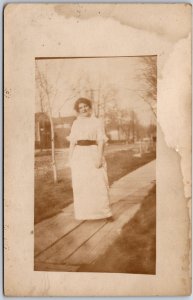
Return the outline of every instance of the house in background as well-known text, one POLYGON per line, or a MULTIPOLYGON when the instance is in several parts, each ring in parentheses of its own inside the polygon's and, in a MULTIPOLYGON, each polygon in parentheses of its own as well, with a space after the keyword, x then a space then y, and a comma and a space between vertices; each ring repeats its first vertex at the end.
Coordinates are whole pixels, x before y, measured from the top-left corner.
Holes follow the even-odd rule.
MULTIPOLYGON (((35 149, 47 149, 51 148, 51 127, 48 115, 45 113, 39 112, 35 114, 35 149)), ((63 148, 68 146, 70 142, 66 139, 70 133, 71 128, 72 124, 75 119, 75 116, 70 116, 68 117, 61 117, 53 118, 54 129, 55 139, 55 148, 63 148)))
MULTIPOLYGON (((111 143, 131 143, 154 135, 156 140, 156 125, 149 125, 148 129, 138 124, 125 124, 127 125, 122 124, 121 126, 115 122, 109 122, 107 118, 104 123, 105 123, 105 128, 106 134, 109 138, 108 142, 111 143)), ((35 114, 35 149, 47 149, 51 148, 51 127, 49 118, 46 113, 39 112, 35 114)), ((76 117, 74 116, 70 116, 66 117, 57 117, 53 118, 54 129, 55 139, 55 148, 64 148, 69 146, 69 142, 67 138, 69 136, 72 124, 76 117)))
POLYGON ((35 114, 35 149, 46 149, 51 148, 51 128, 49 118, 46 113, 39 112, 35 114))
POLYGON ((63 117, 53 118, 54 127, 55 137, 55 147, 58 148, 62 148, 67 147, 69 146, 69 142, 67 139, 68 135, 69 136, 72 124, 76 117, 74 116, 69 116, 67 117, 63 117))

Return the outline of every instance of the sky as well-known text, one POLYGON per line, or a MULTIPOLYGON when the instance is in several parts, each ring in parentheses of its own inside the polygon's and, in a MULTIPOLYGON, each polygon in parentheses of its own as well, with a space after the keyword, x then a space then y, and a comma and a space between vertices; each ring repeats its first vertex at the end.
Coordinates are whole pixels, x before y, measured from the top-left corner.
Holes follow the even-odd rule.
MULTIPOLYGON (((141 123, 147 125, 155 120, 154 114, 152 112, 150 105, 142 98, 144 90, 148 90, 149 87, 145 81, 139 78, 142 72, 146 71, 144 63, 141 57, 110 57, 106 58, 72 58, 46 59, 36 60, 36 74, 47 82, 53 117, 75 115, 73 108, 74 102, 80 97, 87 97, 95 101, 100 98, 106 99, 106 104, 111 105, 116 104, 119 108, 131 110, 135 110, 141 123)), ((41 111, 40 100, 40 92, 39 81, 36 77, 36 112, 41 111)), ((44 108, 46 104, 46 99, 44 99, 44 108)), ((153 60, 156 64, 156 59, 154 56, 153 60)))

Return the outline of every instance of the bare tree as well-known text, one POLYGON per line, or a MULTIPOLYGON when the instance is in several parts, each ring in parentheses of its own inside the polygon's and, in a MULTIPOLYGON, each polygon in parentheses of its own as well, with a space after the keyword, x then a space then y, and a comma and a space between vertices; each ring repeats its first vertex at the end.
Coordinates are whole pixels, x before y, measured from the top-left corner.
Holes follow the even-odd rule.
POLYGON ((47 111, 50 123, 51 129, 51 146, 52 160, 52 164, 54 181, 56 184, 57 180, 57 172, 56 168, 55 151, 54 129, 54 125, 53 122, 51 104, 50 99, 53 92, 53 87, 50 85, 49 84, 45 75, 39 70, 37 62, 36 63, 36 76, 37 86, 40 94, 41 106, 42 110, 44 106, 44 110, 47 111), (43 103, 43 99, 46 99, 45 103, 43 103))
POLYGON ((117 108, 117 103, 116 98, 117 90, 115 87, 109 86, 105 86, 105 85, 100 83, 99 85, 98 92, 98 116, 104 118, 106 117, 106 113, 108 116, 108 112, 109 108, 111 111, 113 105, 114 108, 116 106, 117 108))
POLYGON ((139 73, 136 78, 138 80, 142 82, 144 86, 144 88, 140 93, 141 98, 148 103, 149 103, 152 110, 154 114, 156 114, 156 110, 157 90, 157 60, 156 56, 143 56, 145 57, 141 57, 142 67, 139 71, 139 73))

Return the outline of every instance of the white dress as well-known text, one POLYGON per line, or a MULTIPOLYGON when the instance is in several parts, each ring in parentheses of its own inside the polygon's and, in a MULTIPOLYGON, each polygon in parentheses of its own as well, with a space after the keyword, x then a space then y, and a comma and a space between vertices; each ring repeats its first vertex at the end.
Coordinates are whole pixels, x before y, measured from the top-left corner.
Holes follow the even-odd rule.
MULTIPOLYGON (((109 200, 109 188, 106 167, 106 163, 103 156, 103 163, 101 168, 96 168, 95 164, 97 160, 97 156, 98 152, 97 145, 85 146, 76 145, 74 149, 71 161, 72 184, 73 190, 75 219, 79 220, 100 219, 112 216, 109 200)), ((102 120, 92 116, 93 117, 78 117, 74 122, 71 129, 69 140, 75 142, 78 140, 94 140, 98 141, 100 140, 107 141, 102 120)))

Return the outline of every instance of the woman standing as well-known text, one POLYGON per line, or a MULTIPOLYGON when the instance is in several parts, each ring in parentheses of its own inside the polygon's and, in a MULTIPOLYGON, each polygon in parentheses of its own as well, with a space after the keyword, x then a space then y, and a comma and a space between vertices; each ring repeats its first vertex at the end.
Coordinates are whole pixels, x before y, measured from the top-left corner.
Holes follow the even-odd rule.
POLYGON ((106 218, 110 220, 112 215, 109 202, 109 189, 106 168, 106 163, 104 157, 104 145, 107 139, 105 133, 103 125, 101 120, 91 115, 92 109, 91 101, 85 98, 80 98, 75 103, 74 108, 79 115, 72 125, 71 132, 69 137, 70 141, 70 160, 72 176, 72 182, 74 201, 74 205, 75 219, 82 220, 102 219, 106 218))

